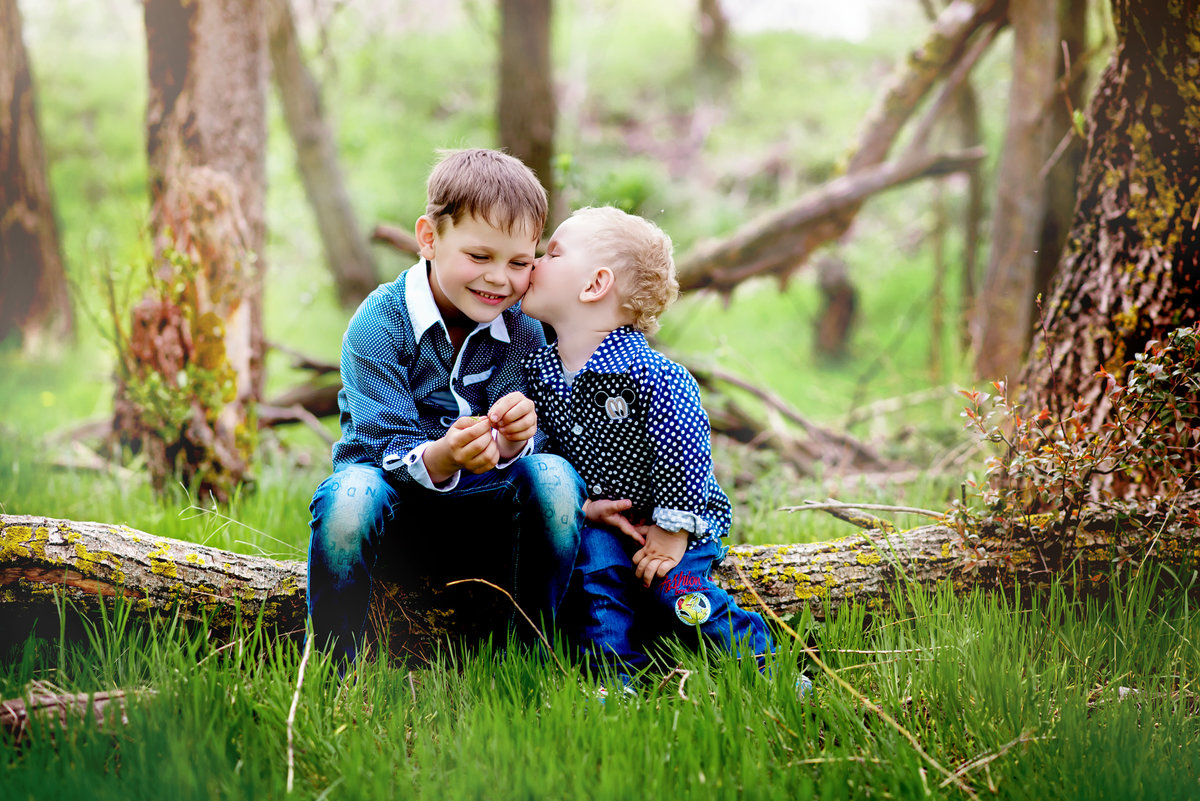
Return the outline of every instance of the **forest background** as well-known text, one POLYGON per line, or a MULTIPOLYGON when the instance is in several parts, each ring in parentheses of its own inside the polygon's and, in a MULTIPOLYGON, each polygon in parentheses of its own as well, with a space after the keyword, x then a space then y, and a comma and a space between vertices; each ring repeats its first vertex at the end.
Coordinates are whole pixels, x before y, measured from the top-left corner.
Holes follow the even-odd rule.
MULTIPOLYGON (((561 103, 556 144, 562 194, 569 205, 612 203, 654 219, 673 237, 679 256, 706 238, 718 238, 836 175, 881 84, 929 25, 917 3, 866 3, 847 16, 827 15, 829 36, 804 31, 816 6, 744 7, 746 31, 735 28, 737 77, 719 100, 706 91, 696 71, 695 11, 689 3, 638 4, 613 2, 556 8, 553 42, 561 103)), ((849 235, 826 256, 843 261, 858 294, 858 311, 844 359, 817 354, 813 337, 821 303, 816 268, 803 268, 784 286, 773 280, 750 281, 728 297, 687 295, 668 313, 659 343, 688 362, 725 369, 781 397, 806 416, 929 465, 961 444, 958 387, 973 384, 961 333, 960 272, 964 243, 953 222, 963 216, 965 180, 914 184, 871 199, 849 235), (872 413, 872 402, 911 394, 896 420, 872 413)), ((23 359, 16 336, 5 347, 3 421, 11 451, 71 464, 71 442, 31 448, 42 437, 110 414, 113 356, 104 282, 109 275, 127 307, 144 288, 149 252, 144 131, 145 45, 138 8, 54 2, 22 8, 37 90, 48 166, 79 330, 76 342, 47 359, 23 359)), ((418 4, 298 4, 297 9, 355 210, 364 228, 383 221, 409 229, 423 207, 423 182, 439 147, 495 146, 495 16, 489 4, 446 5, 433 12, 418 4)), ((341 306, 295 166, 295 152, 272 90, 268 148, 265 336, 290 350, 335 363, 349 311, 341 306)), ((859 501, 934 501, 947 489, 837 476, 804 490, 772 454, 724 450, 717 466, 725 486, 741 488, 737 541, 793 541, 828 536, 838 530, 826 522, 758 512, 806 494, 852 496, 859 501)), ((299 425, 279 432, 288 454, 268 454, 261 470, 295 495, 272 506, 271 521, 244 521, 287 543, 266 552, 299 559, 307 535, 306 486, 318 483, 328 466, 328 445, 299 425)), ((10 513, 35 511, 85 519, 119 519, 135 527, 196 540, 133 490, 115 516, 102 515, 94 495, 72 504, 69 493, 55 493, 54 511, 22 505, 16 455, 0 475, 18 482, 3 498, 10 513)), ((982 108, 1003 109, 1007 101, 1006 56, 1001 45, 983 59, 978 86, 982 108)), ((267 398, 303 380, 285 352, 268 352, 267 398)), ((410 265, 410 256, 376 244, 373 251, 383 281, 410 265)), ((1003 136, 1003 115, 983 114, 992 162, 1003 136)), ((233 540, 206 530, 199 540, 233 548, 233 540)), ((191 505, 176 491, 176 506, 191 505)))

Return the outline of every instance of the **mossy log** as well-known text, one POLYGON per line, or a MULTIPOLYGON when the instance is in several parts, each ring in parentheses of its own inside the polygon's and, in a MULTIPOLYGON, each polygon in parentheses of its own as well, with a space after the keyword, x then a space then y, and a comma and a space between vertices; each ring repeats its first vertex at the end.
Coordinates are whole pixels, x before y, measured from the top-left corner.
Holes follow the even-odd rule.
MULTIPOLYGON (((807 608, 820 620, 853 603, 880 610, 892 607, 895 590, 907 583, 962 592, 979 587, 1003 592, 1043 588, 1058 576, 1075 592, 1103 594, 1111 587, 1110 579, 1147 566, 1166 565, 1178 576, 1200 564, 1200 497, 1194 493, 1172 506, 1132 512, 1101 511, 1085 516, 1070 536, 1060 535, 1051 516, 982 525, 965 533, 943 523, 895 533, 885 525, 837 540, 803 544, 734 546, 714 575, 748 608, 766 608, 785 617, 807 608)), ((57 632, 59 597, 84 614, 96 611, 102 599, 125 598, 134 613, 168 613, 209 624, 217 638, 227 635, 236 614, 259 616, 282 635, 298 636, 304 631, 306 563, 247 556, 114 525, 0 514, 0 604, 5 640, 20 641, 36 617, 57 632)), ((372 617, 377 630, 388 632, 388 649, 396 656, 425 656, 435 641, 483 636, 511 614, 509 600, 490 586, 477 582, 447 587, 431 580, 397 582, 386 578, 379 582, 372 617)))

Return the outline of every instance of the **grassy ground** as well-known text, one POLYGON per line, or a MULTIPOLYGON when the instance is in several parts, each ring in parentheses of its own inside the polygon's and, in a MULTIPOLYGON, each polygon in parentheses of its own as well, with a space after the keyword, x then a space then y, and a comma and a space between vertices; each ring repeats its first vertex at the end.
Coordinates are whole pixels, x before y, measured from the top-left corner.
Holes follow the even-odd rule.
POLYGON ((817 670, 791 639, 782 642, 769 679, 723 655, 668 652, 634 699, 596 701, 596 681, 550 659, 489 650, 411 670, 366 663, 354 683, 341 683, 321 656, 309 657, 297 695, 302 655, 294 645, 270 642, 251 626, 233 647, 218 649, 203 636, 165 625, 149 632, 110 621, 80 647, 35 642, 0 665, 0 697, 14 697, 34 679, 68 692, 114 687, 143 692, 128 701, 128 725, 69 724, 65 731, 36 727, 22 746, 0 745, 0 780, 7 798, 283 798, 291 771, 295 798, 867 798, 1132 799, 1189 799, 1200 790, 1200 725, 1196 719, 1200 621, 1186 602, 1155 603, 1141 582, 1117 588, 1110 603, 1070 602, 1059 590, 1025 602, 897 590, 912 614, 870 618, 853 611, 825 625, 797 622, 832 672, 817 670), (799 663, 817 678, 815 700, 798 699, 793 689, 799 663))

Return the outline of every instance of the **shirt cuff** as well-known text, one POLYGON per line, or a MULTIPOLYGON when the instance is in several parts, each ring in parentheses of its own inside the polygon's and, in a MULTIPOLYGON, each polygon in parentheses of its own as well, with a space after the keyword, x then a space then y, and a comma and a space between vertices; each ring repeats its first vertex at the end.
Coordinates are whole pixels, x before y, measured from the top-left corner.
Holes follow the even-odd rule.
POLYGON ((708 531, 708 522, 703 518, 691 512, 687 511, 660 507, 656 507, 653 511, 652 516, 653 522, 664 530, 676 532, 683 530, 688 532, 693 538, 698 538, 708 531))
POLYGON ((534 439, 526 440, 524 448, 511 458, 506 460, 499 460, 495 469, 501 469, 506 468, 518 460, 534 452, 534 439))
POLYGON ((403 456, 395 455, 386 457, 383 461, 383 468, 388 471, 406 470, 409 475, 422 486, 438 492, 446 492, 455 488, 459 484, 460 471, 456 471, 445 483, 438 485, 433 482, 423 461, 423 453, 433 443, 424 442, 403 456))

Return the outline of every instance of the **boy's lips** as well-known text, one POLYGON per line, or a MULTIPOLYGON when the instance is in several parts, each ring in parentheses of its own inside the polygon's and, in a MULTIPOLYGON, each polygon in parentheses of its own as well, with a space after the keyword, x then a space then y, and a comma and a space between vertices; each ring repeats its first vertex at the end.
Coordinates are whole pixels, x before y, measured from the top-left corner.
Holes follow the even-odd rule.
POLYGON ((508 297, 507 295, 481 291, 474 289, 468 287, 468 290, 481 301, 489 305, 497 305, 501 303, 508 297))

